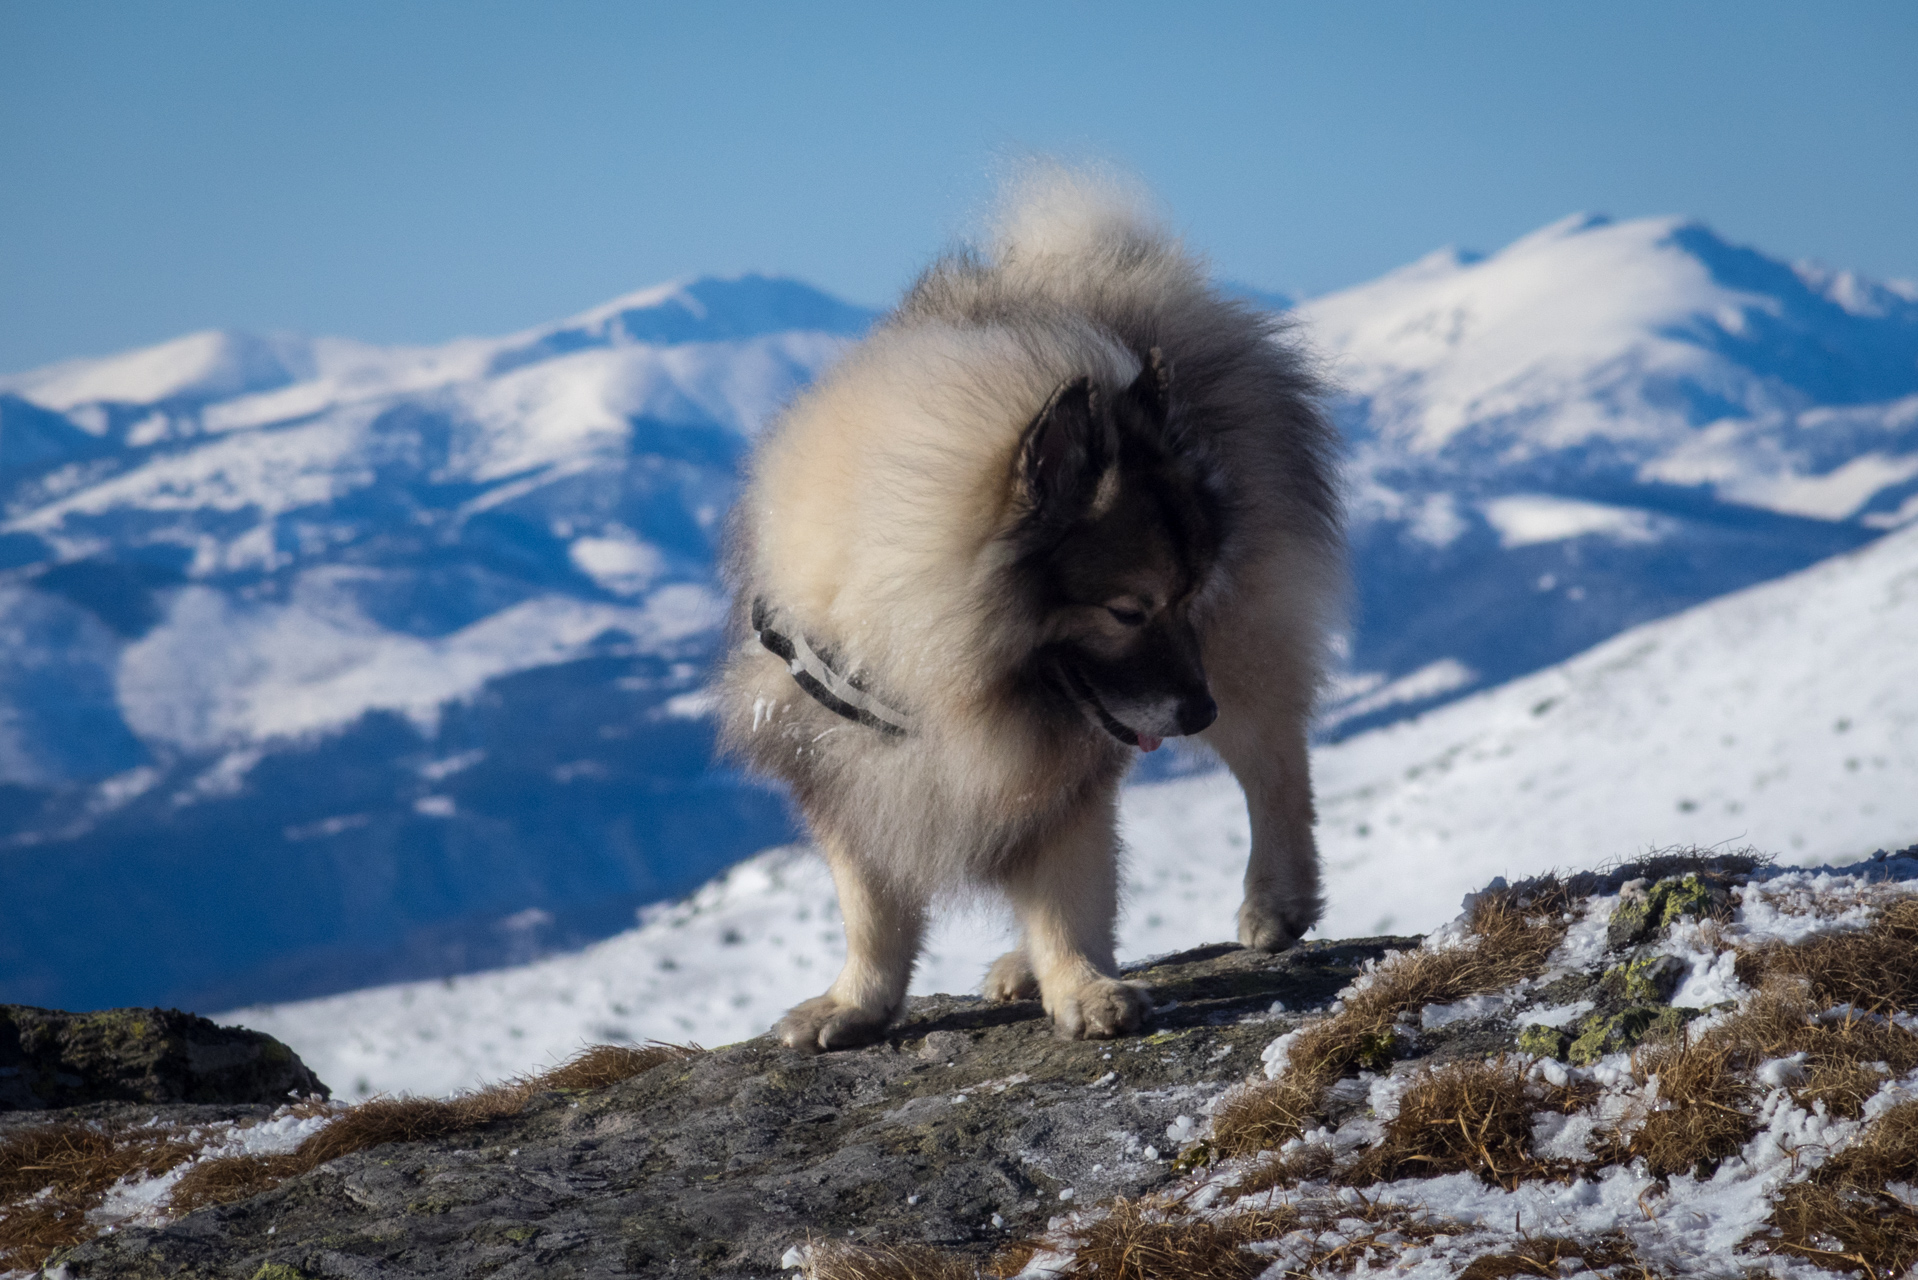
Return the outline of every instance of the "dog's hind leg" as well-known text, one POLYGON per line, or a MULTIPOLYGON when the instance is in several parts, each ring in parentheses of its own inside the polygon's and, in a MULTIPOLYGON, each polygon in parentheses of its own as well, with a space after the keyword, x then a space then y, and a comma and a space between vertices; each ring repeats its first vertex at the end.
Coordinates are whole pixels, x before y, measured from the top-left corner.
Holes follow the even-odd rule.
POLYGON ((1023 946, 994 966, 995 973, 1021 954, 1027 959, 1041 998, 1058 1034, 1066 1038, 1108 1038, 1137 1030, 1152 1003, 1142 988, 1117 979, 1113 943, 1118 903, 1115 795, 1108 794, 1086 805, 1069 826, 1013 865, 1003 884, 1022 924, 1023 946))
POLYGON ((1273 953, 1290 947, 1317 921, 1323 909, 1304 727, 1278 741, 1253 744, 1244 753, 1220 749, 1246 794, 1253 844, 1244 880, 1245 896, 1237 918, 1239 942, 1249 948, 1273 953))
POLYGON ((1002 1002, 1022 1001, 1037 998, 1040 993, 1039 983, 1024 942, 1020 946, 999 957, 989 969, 983 987, 984 994, 990 999, 1002 1002))
POLYGON ((1220 714, 1202 738, 1223 758, 1244 790, 1253 841, 1244 881, 1245 896, 1238 915, 1238 939, 1247 948, 1273 953, 1290 947, 1317 921, 1323 909, 1307 743, 1313 681, 1294 655, 1304 646, 1286 645, 1283 638, 1251 630, 1235 635, 1224 626, 1220 635, 1207 637, 1206 664, 1220 714))
POLYGON ((858 860, 822 842, 834 877, 847 938, 847 959, 836 980, 824 995, 805 1001, 788 1012, 773 1030, 786 1045, 805 1053, 861 1046, 878 1040, 902 1008, 924 932, 926 913, 924 899, 881 878, 858 860))

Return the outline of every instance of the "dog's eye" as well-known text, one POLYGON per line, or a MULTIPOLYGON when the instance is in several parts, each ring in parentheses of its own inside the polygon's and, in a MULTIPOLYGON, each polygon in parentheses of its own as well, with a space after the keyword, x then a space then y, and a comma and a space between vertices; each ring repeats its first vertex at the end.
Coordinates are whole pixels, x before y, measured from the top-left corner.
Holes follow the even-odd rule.
POLYGON ((1145 612, 1138 609, 1122 606, 1106 606, 1108 612, 1121 624, 1128 627, 1136 627, 1141 626, 1148 620, 1145 612))

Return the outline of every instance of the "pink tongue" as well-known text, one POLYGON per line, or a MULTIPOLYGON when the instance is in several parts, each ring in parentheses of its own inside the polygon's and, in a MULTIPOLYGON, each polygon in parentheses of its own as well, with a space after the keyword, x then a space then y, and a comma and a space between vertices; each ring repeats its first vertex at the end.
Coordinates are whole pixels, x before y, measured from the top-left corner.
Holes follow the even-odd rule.
POLYGON ((1138 744, 1141 750, 1149 753, 1159 748, 1162 743, 1163 739, 1141 734, 1138 737, 1138 744))

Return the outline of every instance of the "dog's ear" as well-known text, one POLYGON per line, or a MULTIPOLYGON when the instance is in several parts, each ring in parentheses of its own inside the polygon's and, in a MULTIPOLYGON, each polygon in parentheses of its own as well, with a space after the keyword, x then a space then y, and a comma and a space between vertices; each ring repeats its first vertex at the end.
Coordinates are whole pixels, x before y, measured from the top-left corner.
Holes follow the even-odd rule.
POLYGON ((1148 353, 1140 372, 1125 393, 1146 415, 1149 420, 1157 426, 1164 426, 1167 420, 1171 371, 1160 348, 1154 346, 1148 353))
POLYGON ((1119 441, 1088 377, 1080 376, 1061 384, 1025 431, 1016 466, 1016 480, 1028 502, 1031 517, 1047 524, 1073 519, 1092 500, 1101 477, 1117 460, 1119 441))

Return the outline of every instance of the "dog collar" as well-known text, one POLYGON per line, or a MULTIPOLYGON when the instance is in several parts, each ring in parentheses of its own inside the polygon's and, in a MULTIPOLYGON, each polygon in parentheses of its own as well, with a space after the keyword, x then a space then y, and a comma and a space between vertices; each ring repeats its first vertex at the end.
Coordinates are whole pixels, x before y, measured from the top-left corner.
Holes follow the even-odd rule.
POLYGON ((802 690, 833 713, 893 736, 904 736, 912 730, 911 718, 879 700, 863 688, 857 676, 844 676, 834 669, 828 657, 799 633, 786 634, 771 626, 771 610, 763 597, 754 599, 751 611, 751 624, 762 646, 786 662, 789 673, 802 690))

